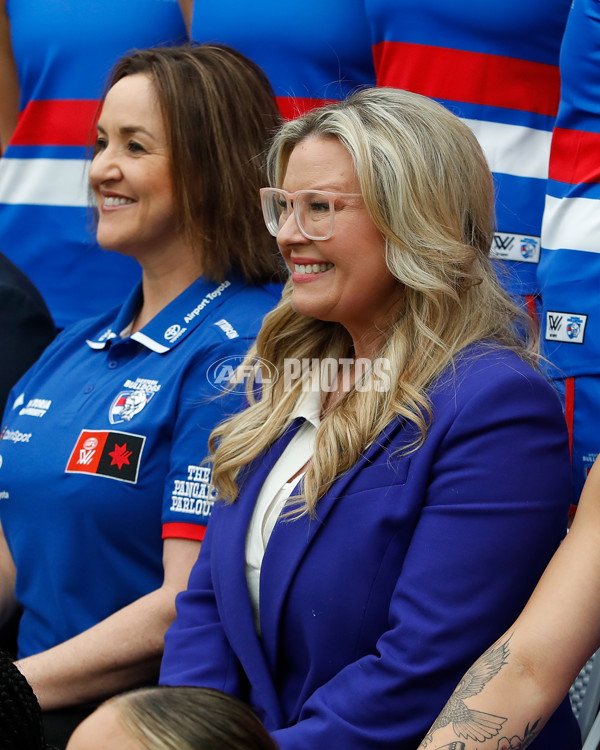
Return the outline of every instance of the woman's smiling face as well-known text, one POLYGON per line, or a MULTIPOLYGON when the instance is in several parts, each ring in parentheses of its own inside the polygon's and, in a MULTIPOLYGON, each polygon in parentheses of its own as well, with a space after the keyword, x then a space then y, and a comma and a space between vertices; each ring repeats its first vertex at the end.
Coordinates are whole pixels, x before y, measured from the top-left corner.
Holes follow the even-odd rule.
POLYGON ((143 74, 135 74, 121 79, 108 91, 99 120, 95 155, 90 166, 90 183, 94 191, 98 206, 97 240, 102 247, 138 257, 151 254, 154 248, 164 252, 171 243, 179 243, 171 170, 171 161, 167 132, 151 78, 143 74))
MULTIPOLYGON (((355 347, 381 338, 381 334, 397 316, 402 304, 402 286, 392 275, 385 262, 385 241, 373 222, 362 197, 343 201, 335 214, 335 226, 332 238, 325 240, 309 240, 299 231, 293 211, 281 226, 277 238, 281 253, 292 273, 293 286, 292 305, 296 312, 322 320, 338 322, 346 328, 354 340, 355 347)), ((298 144, 291 153, 282 186, 287 192, 310 189, 360 195, 360 187, 350 154, 336 138, 309 137, 298 144)))

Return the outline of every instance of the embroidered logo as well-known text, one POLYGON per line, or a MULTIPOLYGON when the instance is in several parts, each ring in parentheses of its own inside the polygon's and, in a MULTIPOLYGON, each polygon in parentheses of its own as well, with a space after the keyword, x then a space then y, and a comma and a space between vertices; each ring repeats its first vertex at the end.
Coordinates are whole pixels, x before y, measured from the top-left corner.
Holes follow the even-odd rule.
POLYGON ((154 395, 154 392, 142 390, 123 390, 117 396, 111 405, 109 411, 109 420, 111 424, 117 424, 131 421, 134 416, 142 411, 154 395))
POLYGON ((137 482, 140 461, 146 437, 129 433, 108 431, 82 430, 69 458, 66 468, 66 473, 86 473, 99 475, 118 480, 133 483, 137 482))

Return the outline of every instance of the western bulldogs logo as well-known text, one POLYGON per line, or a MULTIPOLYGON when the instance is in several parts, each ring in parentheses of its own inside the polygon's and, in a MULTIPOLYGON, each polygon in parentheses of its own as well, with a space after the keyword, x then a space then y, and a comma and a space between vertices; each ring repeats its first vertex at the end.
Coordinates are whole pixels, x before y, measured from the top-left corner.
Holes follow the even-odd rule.
POLYGON ((567 319, 567 325, 566 329, 568 337, 573 340, 578 339, 580 335, 581 331, 581 327, 584 321, 581 318, 572 316, 567 319))
POLYGON ((142 390, 124 390, 119 393, 111 405, 109 412, 109 420, 111 424, 117 424, 131 421, 135 415, 141 412, 152 398, 155 393, 142 390))
POLYGON ((520 248, 521 254, 525 260, 530 260, 537 256, 538 247, 538 243, 537 239, 530 237, 521 237, 521 244, 520 248))

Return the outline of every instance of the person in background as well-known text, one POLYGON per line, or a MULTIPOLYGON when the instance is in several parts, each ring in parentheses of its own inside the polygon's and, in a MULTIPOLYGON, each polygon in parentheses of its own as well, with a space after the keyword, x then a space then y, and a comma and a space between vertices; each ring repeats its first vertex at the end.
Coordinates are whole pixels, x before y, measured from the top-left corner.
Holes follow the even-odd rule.
POLYGON ((377 85, 406 89, 437 99, 470 126, 482 146, 495 180, 497 224, 491 249, 492 257, 499 262, 499 276, 507 290, 537 318, 536 306, 540 288, 536 273, 540 257, 540 238, 552 132, 560 96, 559 53, 571 0, 489 0, 485 3, 463 0, 451 3, 440 0, 365 0, 366 13, 371 27, 377 85))
POLYGON ((3 354, 2 365, 0 369, 0 412, 3 412, 10 390, 29 367, 33 364, 57 334, 51 317, 44 300, 29 279, 10 261, 0 252, 0 348, 3 354))
POLYGON ((277 746, 250 708, 240 701, 224 693, 208 689, 190 688, 154 687, 127 692, 114 697, 104 703, 76 729, 67 746, 67 750, 105 750, 109 747, 133 750, 277 750, 277 746))
POLYGON ((122 302, 139 278, 139 266, 128 256, 105 252, 97 243, 88 207, 86 170, 89 140, 104 81, 115 62, 130 49, 185 42, 188 38, 177 0, 53 0, 41 4, 35 0, 3 0, 0 4, 0 138, 3 157, 0 161, 0 249, 31 279, 47 303, 58 329, 87 317, 97 315, 122 302))
MULTIPOLYGON (((56 335, 56 329, 45 302, 31 281, 5 256, 0 252, 0 345, 3 355, 2 365, 0 369, 0 413, 3 412, 11 389, 28 368, 32 366, 56 335)), ((20 613, 16 612, 0 629, 0 650, 8 651, 12 654, 16 653, 16 630, 20 613)))
MULTIPOLYGON (((500 288, 489 255, 494 227, 494 182, 479 144, 470 129, 443 106, 418 94, 375 87, 286 123, 274 140, 270 161, 270 187, 261 190, 264 216, 291 274, 280 305, 266 317, 248 361, 268 362, 278 376, 247 384, 248 407, 212 432, 212 480, 218 494, 205 540, 186 589, 177 599, 177 618, 167 632, 160 677, 163 684, 202 686, 223 690, 250 703, 282 749, 414 750, 468 664, 515 620, 565 533, 571 486, 567 431, 557 394, 536 369, 537 349, 520 335, 530 320, 500 288)), ((579 728, 566 701, 549 723, 537 746, 546 750, 576 750, 580 745, 579 728)))
POLYGON ((35 695, 26 680, 7 653, 0 651, 0 737, 3 750, 47 750, 43 727, 41 710, 35 695))
POLYGON ((211 428, 239 406, 239 397, 219 398, 217 364, 241 360, 259 329, 263 316, 279 301, 274 293, 281 266, 274 242, 263 225, 259 201, 251 198, 265 178, 262 151, 280 120, 270 84, 257 66, 232 49, 209 45, 151 49, 126 56, 113 69, 98 122, 96 142, 89 175, 98 208, 97 239, 103 248, 135 258, 142 268, 142 280, 122 306, 66 329, 13 389, 6 409, 0 451, 0 517, 3 533, 0 543, 0 611, 5 618, 19 603, 23 609, 19 630, 19 667, 31 684, 45 712, 49 743, 60 745, 64 732, 89 708, 77 706, 156 679, 166 628, 174 616, 174 596, 184 586, 203 537, 213 498, 209 468, 199 466, 211 428))
POLYGON ((600 210, 600 103, 598 95, 600 84, 600 5, 593 0, 576 0, 571 7, 562 45, 560 62, 561 82, 561 100, 552 140, 550 170, 542 230, 542 256, 538 271, 538 282, 542 292, 543 309, 542 314, 543 352, 552 365, 549 371, 555 384, 562 394, 571 435, 574 473, 574 503, 578 497, 589 472, 600 451, 600 435, 597 425, 600 408, 600 210))
POLYGON ((342 99, 357 88, 374 85, 375 79, 371 49, 369 28, 364 8, 364 0, 329 0, 325 3, 314 0, 306 0, 300 5, 285 5, 269 0, 256 3, 235 0, 225 3, 215 3, 210 0, 180 0, 184 13, 191 14, 191 38, 196 41, 225 43, 237 49, 259 64, 268 76, 276 94, 281 113, 286 118, 292 118, 330 101, 342 99))
POLYGON ((600 461, 596 461, 586 481, 571 529, 549 564, 527 605, 517 620, 468 670, 420 745, 418 750, 444 750, 450 747, 460 750, 523 750, 532 744, 565 696, 587 660, 600 646, 600 461))

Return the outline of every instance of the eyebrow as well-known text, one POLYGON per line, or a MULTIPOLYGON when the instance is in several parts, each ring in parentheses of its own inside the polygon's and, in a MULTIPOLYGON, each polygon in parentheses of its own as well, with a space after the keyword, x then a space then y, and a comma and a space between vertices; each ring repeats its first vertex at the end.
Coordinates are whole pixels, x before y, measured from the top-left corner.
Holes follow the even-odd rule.
MULTIPOLYGON (((151 132, 147 130, 142 126, 121 126, 119 129, 119 134, 124 135, 133 135, 138 133, 142 133, 155 140, 155 139, 151 132)), ((99 122, 96 129, 106 135, 106 131, 99 122)))

